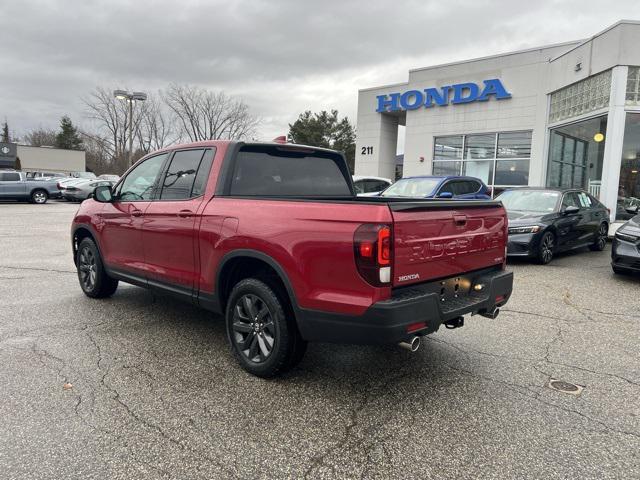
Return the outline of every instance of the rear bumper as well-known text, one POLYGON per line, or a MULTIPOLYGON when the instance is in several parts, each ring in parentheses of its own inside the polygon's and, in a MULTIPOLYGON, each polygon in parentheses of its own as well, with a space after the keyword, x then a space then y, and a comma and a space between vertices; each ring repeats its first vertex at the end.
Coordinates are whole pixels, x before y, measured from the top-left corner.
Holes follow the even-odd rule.
POLYGON ((425 335, 437 331, 442 323, 469 313, 473 314, 491 311, 494 307, 504 305, 512 293, 513 273, 500 270, 490 272, 482 271, 477 274, 468 276, 472 283, 482 283, 486 287, 480 292, 473 291, 458 298, 451 298, 443 302, 438 292, 427 292, 418 288, 404 289, 388 300, 373 304, 362 316, 351 316, 303 309, 298 312, 298 326, 303 337, 306 341, 359 344, 384 344, 400 342, 413 335, 425 335), (407 327, 423 321, 427 326, 409 334, 407 327))

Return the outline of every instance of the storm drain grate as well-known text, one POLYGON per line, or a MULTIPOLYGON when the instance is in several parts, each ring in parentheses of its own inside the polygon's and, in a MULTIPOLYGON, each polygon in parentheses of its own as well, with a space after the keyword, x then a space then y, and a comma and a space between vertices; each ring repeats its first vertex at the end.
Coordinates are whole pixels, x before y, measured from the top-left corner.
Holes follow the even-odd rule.
POLYGON ((575 395, 580 395, 584 387, 579 385, 574 384, 561 380, 555 379, 551 379, 548 384, 549 388, 563 393, 575 395))

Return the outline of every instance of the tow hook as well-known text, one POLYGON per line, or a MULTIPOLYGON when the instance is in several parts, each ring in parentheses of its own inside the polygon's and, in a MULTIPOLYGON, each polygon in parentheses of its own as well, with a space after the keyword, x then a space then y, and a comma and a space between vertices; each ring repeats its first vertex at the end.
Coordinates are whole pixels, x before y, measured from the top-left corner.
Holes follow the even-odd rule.
POLYGON ((445 327, 448 329, 453 329, 458 328, 464 326, 464 319, 463 315, 458 317, 444 322, 445 327))
POLYGON ((481 313, 479 314, 482 316, 487 318, 494 319, 499 315, 500 310, 499 308, 494 306, 492 310, 481 313))

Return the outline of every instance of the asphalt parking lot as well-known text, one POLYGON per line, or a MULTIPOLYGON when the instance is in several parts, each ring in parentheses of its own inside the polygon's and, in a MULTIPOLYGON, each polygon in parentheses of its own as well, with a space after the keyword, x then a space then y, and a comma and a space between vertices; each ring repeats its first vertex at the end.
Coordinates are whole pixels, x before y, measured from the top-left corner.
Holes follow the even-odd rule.
POLYGON ((489 478, 640 478, 640 278, 614 277, 609 266, 609 250, 563 255, 547 266, 511 263, 516 278, 512 300, 495 321, 473 316, 462 329, 434 333, 414 355, 395 346, 373 347, 313 344, 299 367, 281 379, 266 381, 245 374, 228 352, 222 320, 200 309, 123 284, 110 300, 90 300, 79 289, 70 251, 69 226, 77 205, 53 201, 45 205, 0 204, 0 463, 2 479, 73 478, 489 478), (546 386, 552 377, 584 387, 578 395, 559 392, 546 386))

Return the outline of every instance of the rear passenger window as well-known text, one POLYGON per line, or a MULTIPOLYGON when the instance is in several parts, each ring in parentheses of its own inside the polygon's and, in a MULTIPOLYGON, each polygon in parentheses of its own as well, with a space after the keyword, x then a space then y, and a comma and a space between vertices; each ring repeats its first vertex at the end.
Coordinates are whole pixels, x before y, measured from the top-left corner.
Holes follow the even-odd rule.
POLYGON ((20 181, 20 177, 19 173, 7 172, 2 172, 4 173, 0 173, 0 180, 3 181, 20 181))
POLYGON ((578 195, 580 203, 580 206, 584 208, 590 208, 591 206, 591 200, 587 194, 583 192, 579 192, 578 195))
POLYGON ((195 182, 200 164, 204 153, 203 149, 176 151, 164 176, 160 198, 163 200, 176 200, 192 198, 192 192, 195 182))
POLYGON ((192 191, 192 197, 196 197, 203 194, 208 180, 215 153, 215 149, 207 149, 205 153, 198 169, 192 191))

